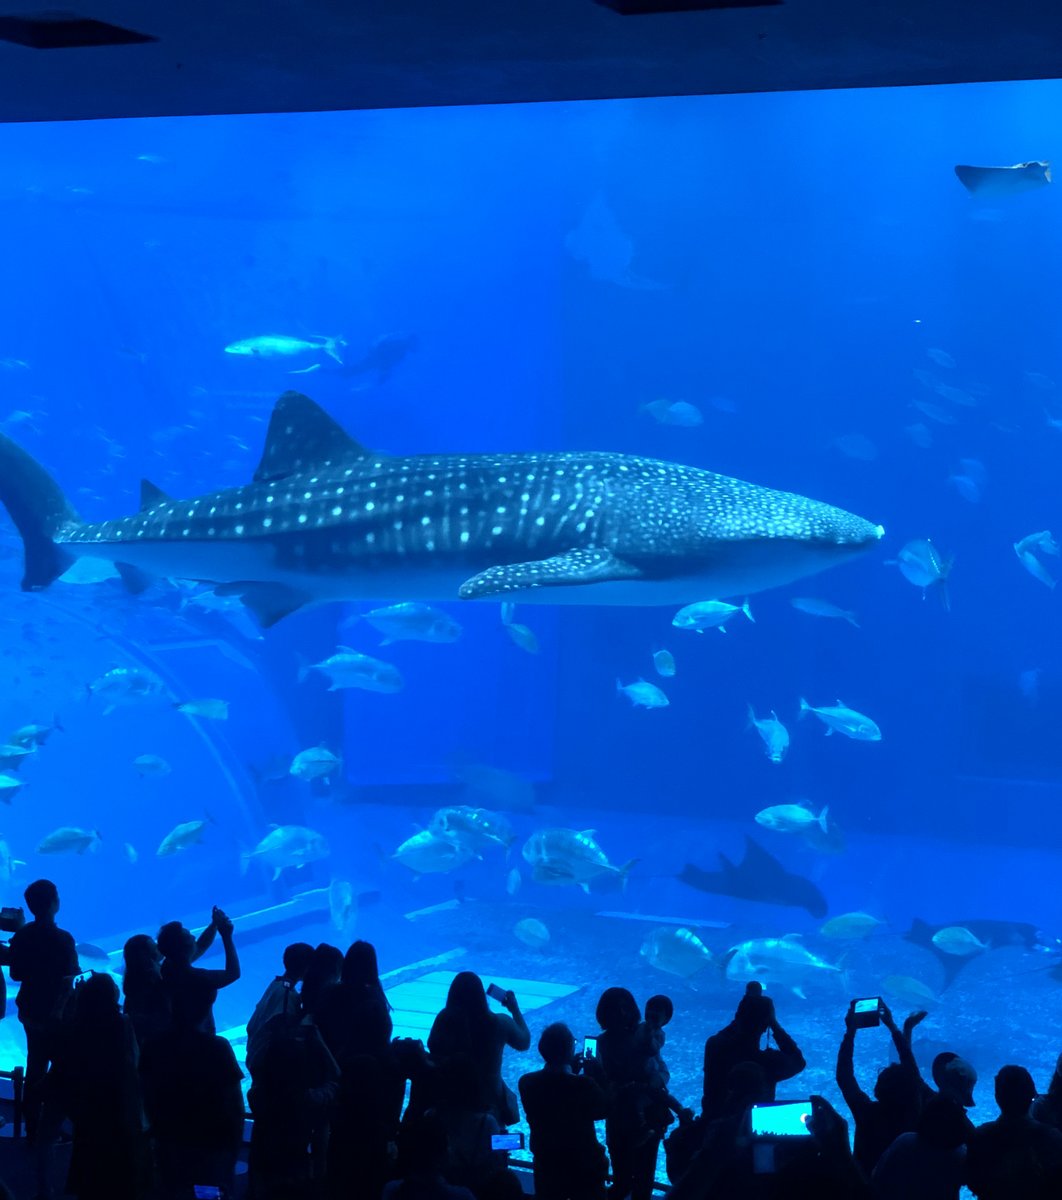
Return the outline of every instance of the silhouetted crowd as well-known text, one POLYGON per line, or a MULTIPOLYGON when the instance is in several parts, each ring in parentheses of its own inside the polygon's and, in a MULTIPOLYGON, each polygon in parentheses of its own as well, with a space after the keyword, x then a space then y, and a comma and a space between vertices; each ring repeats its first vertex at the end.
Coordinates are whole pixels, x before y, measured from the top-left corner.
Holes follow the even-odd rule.
MULTIPOLYGON (((730 1024, 706 1040, 701 1111, 696 1115, 671 1094, 664 1049, 672 1002, 655 995, 641 1011, 628 989, 608 987, 596 1005, 599 1034, 578 1047, 566 1024, 547 1024, 538 1038, 542 1067, 520 1077, 518 1097, 502 1079, 505 1050, 528 1051, 533 1037, 513 992, 491 991, 506 1012, 494 1013, 479 975, 458 973, 426 1041, 395 1037, 373 945, 358 940, 344 953, 332 945, 291 944, 247 1024, 248 1105, 252 1119, 246 1193, 255 1200, 514 1200, 524 1193, 509 1160, 522 1107, 530 1132, 534 1193, 542 1200, 648 1200, 662 1143, 675 1200, 956 1200, 964 1183, 981 1200, 1034 1200, 1062 1196, 1062 1060, 1044 1097, 1022 1066, 1004 1066, 994 1079, 999 1118, 975 1127, 969 1119, 977 1073, 955 1053, 938 1054, 927 1083, 911 1049, 912 1031, 926 1014, 914 1013, 899 1027, 884 1003, 851 1004, 837 1059, 837 1080, 855 1129, 821 1096, 779 1105, 775 1089, 804 1071, 805 1059, 758 983, 750 983, 730 1024), (897 1061, 882 1067, 871 1098, 855 1082, 854 1051, 858 1029, 880 1022, 891 1034, 897 1061)), ((60 899, 53 883, 40 879, 24 892, 30 916, 0 953, 18 987, 17 1010, 26 1035, 25 1118, 28 1137, 36 1148, 40 1196, 48 1195, 50 1157, 65 1137, 71 1141, 66 1193, 94 1200, 198 1200, 232 1196, 245 1125, 241 1069, 229 1042, 215 1033, 213 1008, 219 991, 241 977, 231 920, 218 908, 198 938, 176 921, 126 941, 122 994, 110 973, 80 973, 76 943, 56 922, 60 899), (194 965, 219 938, 225 965, 213 970, 194 965)))

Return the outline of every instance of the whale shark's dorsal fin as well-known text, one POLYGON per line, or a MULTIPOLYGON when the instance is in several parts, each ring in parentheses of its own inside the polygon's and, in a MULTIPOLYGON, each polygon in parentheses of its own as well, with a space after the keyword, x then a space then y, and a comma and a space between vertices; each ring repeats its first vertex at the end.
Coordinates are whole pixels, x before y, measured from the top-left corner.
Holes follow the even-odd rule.
POLYGON ((253 479, 258 483, 266 482, 330 463, 368 457, 371 453, 358 443, 315 402, 301 393, 288 391, 279 398, 273 410, 261 459, 253 479))
POLYGON ((142 512, 162 503, 170 502, 173 498, 150 481, 142 478, 140 486, 140 511, 142 512))

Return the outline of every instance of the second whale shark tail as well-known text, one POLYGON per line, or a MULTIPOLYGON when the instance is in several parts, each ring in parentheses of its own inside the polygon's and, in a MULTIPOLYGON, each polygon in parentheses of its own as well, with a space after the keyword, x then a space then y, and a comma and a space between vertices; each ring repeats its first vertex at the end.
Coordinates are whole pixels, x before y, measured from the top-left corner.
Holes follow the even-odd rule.
POLYGON ((0 501, 9 513, 22 538, 24 549, 24 573, 21 588, 26 591, 44 589, 68 569, 74 559, 53 540, 63 525, 80 520, 58 484, 35 459, 7 436, 0 434, 0 501))

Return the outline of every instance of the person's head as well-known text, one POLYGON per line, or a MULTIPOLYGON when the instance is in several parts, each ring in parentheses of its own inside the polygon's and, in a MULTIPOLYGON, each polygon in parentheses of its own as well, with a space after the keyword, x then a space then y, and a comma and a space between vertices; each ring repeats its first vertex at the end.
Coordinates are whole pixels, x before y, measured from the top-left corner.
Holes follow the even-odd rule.
POLYGON ((489 1012, 486 994, 482 980, 478 974, 470 971, 462 971, 455 976, 449 988, 445 1005, 445 1009, 453 1014, 459 1014, 470 1019, 485 1019, 489 1012))
POLYGON ((344 957, 342 972, 342 980, 344 984, 360 987, 380 987, 378 962, 374 944, 359 939, 350 945, 344 957))
POLYGON ((60 903, 58 889, 52 881, 44 879, 39 879, 29 884, 25 890, 24 897, 27 908, 35 919, 42 920, 54 919, 60 908, 60 903))
POLYGON ((898 1063, 891 1063, 880 1071, 874 1086, 874 1098, 892 1112, 900 1113, 917 1104, 919 1095, 919 1082, 918 1077, 898 1063))
POLYGON ((124 971, 125 976, 157 974, 161 956, 156 940, 147 934, 136 934, 126 940, 123 949, 124 971))
POLYGON ((398 1160, 400 1172, 404 1176, 423 1173, 439 1174, 445 1165, 448 1154, 448 1141, 446 1129, 440 1118, 431 1112, 413 1117, 404 1122, 399 1133, 398 1146, 398 1160))
POLYGON ((303 1006, 308 1013, 314 1013, 326 988, 339 982, 343 963, 343 954, 337 947, 323 943, 314 948, 303 978, 301 993, 303 1006))
POLYGON ((1006 1065, 1000 1069, 995 1078, 995 1099, 1003 1117, 1018 1117, 1027 1115, 1036 1095, 1036 1088, 1031 1075, 1026 1068, 1015 1065, 1006 1065))
POLYGON ((114 980, 108 973, 94 972, 77 985, 75 993, 75 1020, 80 1025, 96 1024, 119 1015, 119 990, 114 980))
POLYGON ((668 996, 660 994, 650 997, 645 1006, 645 1017, 646 1021, 661 1027, 669 1023, 673 1016, 674 1010, 674 1004, 668 996))
POLYGON ((160 929, 156 939, 158 949, 163 958, 173 961, 182 962, 190 962, 195 950, 196 941, 194 935, 178 921, 172 921, 163 925, 160 929))
POLYGON ((935 1058, 932 1069, 933 1077, 942 1096, 963 1107, 973 1107, 976 1103, 973 1097, 973 1091, 978 1078, 976 1070, 968 1061, 951 1052, 946 1052, 935 1058))
POLYGON ((543 1030, 538 1043, 538 1050, 545 1064, 550 1067, 562 1067, 570 1064, 575 1056, 575 1040, 571 1030, 565 1023, 556 1022, 549 1025, 543 1030))
POLYGON ((307 943, 298 942, 290 945, 284 950, 282 959, 284 971, 284 977, 290 982, 295 983, 303 979, 314 952, 313 947, 307 943))
POLYGON ((931 1075, 934 1083, 939 1091, 942 1086, 943 1073, 946 1066, 959 1057, 955 1052, 946 1051, 937 1054, 934 1058, 931 1067, 931 1075))
POLYGON ((634 996, 628 989, 619 987, 609 987, 601 994, 596 1008, 595 1017, 601 1029, 607 1031, 633 1030, 638 1024, 641 1018, 641 1014, 634 996))
POLYGON ((965 1141, 968 1131, 962 1108, 943 1096, 935 1096, 928 1100, 922 1109, 917 1122, 916 1131, 919 1138, 934 1148, 943 1151, 955 1150, 965 1141))
POLYGON ((734 1024, 749 1037, 756 1039, 762 1036, 774 1021, 775 1015, 773 1002, 763 991, 762 985, 754 981, 746 984, 746 990, 735 1011, 734 1024))

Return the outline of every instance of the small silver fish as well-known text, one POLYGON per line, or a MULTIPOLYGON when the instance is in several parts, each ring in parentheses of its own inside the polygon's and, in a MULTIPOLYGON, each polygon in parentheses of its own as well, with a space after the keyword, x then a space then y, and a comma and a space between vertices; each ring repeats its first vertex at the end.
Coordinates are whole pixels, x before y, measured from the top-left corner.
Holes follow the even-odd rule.
POLYGON ((348 647, 340 646, 333 655, 319 663, 305 666, 299 672, 300 683, 306 679, 310 670, 318 671, 330 680, 329 692, 352 687, 379 693, 392 694, 403 689, 404 682, 400 673, 393 665, 360 653, 348 647))
POLYGON ((748 707, 749 726, 756 730, 763 742, 768 759, 773 763, 780 764, 784 759, 789 747, 790 739, 788 731, 777 717, 776 713, 772 710, 768 718, 758 719, 750 703, 748 707))
POLYGON ((245 872, 251 861, 258 860, 272 867, 274 881, 279 877, 284 869, 291 867, 300 868, 329 856, 330 848, 326 839, 319 832, 303 826, 291 825, 274 825, 253 850, 241 855, 241 870, 245 872))
POLYGON ((421 830, 402 843, 392 855, 393 859, 418 875, 450 872, 459 868, 478 856, 463 840, 441 837, 429 830, 421 830))
POLYGON ((227 720, 229 715, 229 706, 227 701, 213 698, 183 702, 175 704, 175 708, 180 712, 190 717, 220 721, 227 720))
POLYGON ((223 352, 239 357, 249 357, 263 359, 293 358, 324 353, 339 363, 343 362, 339 350, 347 345, 346 340, 340 337, 315 336, 311 338, 301 338, 276 334, 266 334, 239 340, 226 346, 223 352))
POLYGON ((959 957, 967 957, 987 950, 989 946, 981 941, 967 928, 960 926, 953 926, 938 930, 932 937, 932 943, 945 953, 959 957))
POLYGON ((81 854, 97 851, 101 841, 101 836, 98 830, 89 831, 76 827, 60 827, 49 834, 37 845, 37 854, 48 854, 73 853, 81 854))
POLYGON ((187 849, 202 842, 202 833, 208 822, 204 820, 194 820, 181 823, 174 827, 163 839, 156 852, 157 857, 171 856, 187 849))
POLYGON ((133 759, 133 765, 140 777, 151 777, 158 778, 163 777, 171 773, 172 767, 166 760, 156 755, 146 754, 133 759))
POLYGON ((651 931, 641 945, 640 954, 656 969, 687 979, 714 963, 713 955, 698 935, 685 927, 661 927, 651 931))
POLYGON ((838 732, 854 740, 865 741, 880 741, 882 734, 876 723, 868 717, 846 706, 842 701, 838 700, 835 706, 813 707, 804 698, 800 698, 800 717, 811 711, 827 726, 826 735, 838 732))
POLYGON ((823 808, 818 817, 809 809, 799 804, 783 804, 769 807, 758 812, 755 816, 756 823, 775 832, 803 834, 812 826, 816 826, 825 835, 829 829, 829 814, 828 806, 823 808))
POLYGON ((954 561, 952 557, 945 558, 928 539, 909 541, 901 549, 895 560, 887 560, 886 565, 895 565, 909 582, 923 589, 923 599, 928 589, 938 587, 945 610, 950 607, 947 590, 947 583, 954 561))
POLYGON ((796 609, 806 614, 822 618, 842 620, 846 621, 856 628, 860 627, 853 612, 842 609, 825 600, 806 597, 795 597, 790 599, 790 604, 796 609))
POLYGON ((461 637, 463 630, 461 625, 450 615, 421 602, 403 602, 363 613, 361 619, 385 636, 380 644, 384 646, 403 640, 413 640, 434 643, 453 643, 461 637))
POLYGON ((667 649, 662 649, 654 652, 652 656, 654 666, 659 676, 667 678, 674 677, 676 673, 676 664, 673 655, 667 649))
POLYGON ((681 608, 672 620, 673 627, 703 632, 710 628, 717 628, 723 633, 725 623, 737 613, 743 613, 751 623, 755 623, 747 598, 740 606, 714 600, 697 602, 681 608))
POLYGON ((324 778, 342 770, 342 759, 323 746, 300 751, 292 760, 289 771, 291 776, 308 781, 324 778))
POLYGON ((1028 535, 1014 544, 1015 553, 1025 569, 1036 579, 1052 589, 1056 586, 1056 581, 1040 560, 1039 555, 1046 554, 1057 557, 1060 552, 1059 547, 1050 532, 1046 530, 1028 535))
POLYGON ((544 923, 534 918, 525 918, 518 922, 514 928, 514 933, 517 939, 533 949, 541 949, 547 945, 551 939, 549 930, 544 923))
POLYGON ((618 678, 616 682, 617 691, 627 696, 633 707, 642 707, 648 709, 652 709, 668 707, 670 703, 665 693, 655 685, 641 679, 624 686, 618 678))

